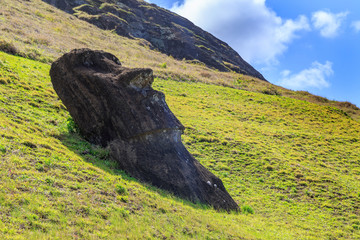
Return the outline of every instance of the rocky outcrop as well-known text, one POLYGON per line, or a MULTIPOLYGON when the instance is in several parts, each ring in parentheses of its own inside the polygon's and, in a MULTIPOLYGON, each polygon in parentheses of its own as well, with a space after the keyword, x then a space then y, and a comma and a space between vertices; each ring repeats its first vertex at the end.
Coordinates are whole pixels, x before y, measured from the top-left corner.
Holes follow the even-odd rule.
POLYGON ((198 60, 204 63, 208 66, 223 71, 233 71, 265 80, 263 76, 249 64, 240 57, 239 54, 226 44, 209 33, 196 26, 188 20, 174 13, 153 4, 150 4, 143 1, 133 0, 110 1, 106 0, 43 0, 69 13, 73 14, 79 18, 95 25, 102 29, 113 30, 120 35, 132 38, 141 38, 147 40, 153 48, 179 59, 194 60, 198 60))
POLYGON ((100 51, 94 51, 87 49, 78 49, 66 54, 53 63, 50 72, 53 87, 69 111, 84 137, 90 142, 109 147, 111 157, 119 162, 120 167, 135 178, 171 192, 178 196, 188 199, 194 202, 202 202, 213 206, 217 209, 234 210, 238 209, 237 205, 227 192, 221 180, 215 176, 199 163, 187 150, 181 142, 181 137, 184 127, 169 109, 166 103, 164 94, 151 88, 153 77, 151 69, 131 69, 122 67, 120 62, 114 55, 100 51))

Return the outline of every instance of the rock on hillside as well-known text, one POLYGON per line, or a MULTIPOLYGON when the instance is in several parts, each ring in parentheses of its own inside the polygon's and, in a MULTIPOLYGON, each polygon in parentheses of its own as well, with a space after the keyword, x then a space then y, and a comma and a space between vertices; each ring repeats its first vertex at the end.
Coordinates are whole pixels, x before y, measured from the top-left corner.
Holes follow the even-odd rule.
POLYGON ((184 127, 170 110, 166 103, 164 94, 151 88, 153 74, 151 69, 129 69, 121 66, 120 62, 114 55, 100 51, 92 51, 88 49, 76 49, 63 56, 53 63, 50 72, 52 82, 55 90, 69 111, 74 120, 78 125, 84 137, 93 143, 109 147, 112 158, 118 162, 121 168, 137 179, 147 182, 194 202, 200 202, 212 205, 215 209, 238 210, 238 206, 228 193, 221 180, 214 175, 203 166, 190 154, 182 143, 181 137, 184 127))
POLYGON ((249 64, 241 58, 239 54, 224 42, 198 27, 188 20, 174 13, 167 10, 140 0, 54 0, 42 0, 69 13, 73 14, 79 18, 93 24, 102 29, 113 30, 120 35, 132 38, 141 38, 147 40, 151 48, 155 49, 179 59, 196 60, 203 62, 208 66, 223 71, 233 71, 265 80, 263 76, 249 64))

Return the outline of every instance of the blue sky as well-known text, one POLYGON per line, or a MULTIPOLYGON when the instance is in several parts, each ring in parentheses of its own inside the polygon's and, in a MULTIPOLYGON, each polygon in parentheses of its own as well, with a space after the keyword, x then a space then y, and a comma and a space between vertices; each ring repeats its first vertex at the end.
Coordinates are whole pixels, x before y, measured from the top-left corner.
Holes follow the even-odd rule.
POLYGON ((331 1, 321 0, 188 0, 148 0, 148 1, 178 13, 232 46, 241 56, 263 74, 266 79, 275 84, 294 90, 305 90, 332 100, 349 101, 360 107, 360 1, 354 0, 331 1))

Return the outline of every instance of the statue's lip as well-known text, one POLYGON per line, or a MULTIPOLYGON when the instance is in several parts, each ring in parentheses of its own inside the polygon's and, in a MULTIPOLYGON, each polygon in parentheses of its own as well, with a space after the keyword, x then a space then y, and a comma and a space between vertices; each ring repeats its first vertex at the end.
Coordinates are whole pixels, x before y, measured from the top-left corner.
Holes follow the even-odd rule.
POLYGON ((141 139, 148 136, 158 136, 163 133, 171 133, 171 132, 182 135, 184 129, 182 128, 184 127, 174 127, 172 128, 165 128, 157 129, 141 133, 128 138, 128 140, 134 140, 141 139))

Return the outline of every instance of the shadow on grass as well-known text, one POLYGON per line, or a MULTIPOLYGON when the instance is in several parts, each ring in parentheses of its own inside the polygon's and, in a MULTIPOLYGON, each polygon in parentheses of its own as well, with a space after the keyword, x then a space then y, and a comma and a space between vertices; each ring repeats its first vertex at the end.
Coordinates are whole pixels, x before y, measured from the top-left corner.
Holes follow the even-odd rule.
POLYGON ((99 168, 112 175, 120 176, 124 179, 129 181, 133 181, 138 183, 145 187, 147 190, 158 193, 162 197, 167 198, 199 210, 209 210, 213 208, 208 205, 200 203, 194 203, 188 200, 180 198, 165 190, 163 190, 151 185, 148 183, 142 182, 130 176, 123 170, 121 170, 118 163, 109 157, 109 150, 96 145, 90 143, 84 139, 77 133, 63 133, 63 134, 56 136, 69 150, 75 153, 81 157, 85 161, 99 168))

